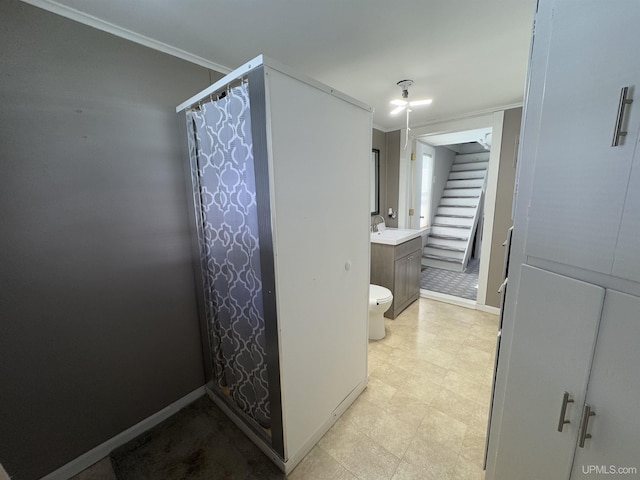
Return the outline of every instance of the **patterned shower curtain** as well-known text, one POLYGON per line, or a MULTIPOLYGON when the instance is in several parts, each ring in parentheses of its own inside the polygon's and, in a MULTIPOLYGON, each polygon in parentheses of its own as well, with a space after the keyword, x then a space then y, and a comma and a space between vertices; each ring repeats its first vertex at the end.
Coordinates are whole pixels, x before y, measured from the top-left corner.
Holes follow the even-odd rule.
POLYGON ((200 246, 205 294, 205 304, 215 383, 224 392, 228 394, 238 407, 265 428, 271 427, 266 355, 265 326, 263 306, 255 180, 249 103, 248 84, 244 81, 241 85, 227 89, 226 94, 201 105, 199 109, 188 113, 191 155, 195 155, 200 203, 200 246))

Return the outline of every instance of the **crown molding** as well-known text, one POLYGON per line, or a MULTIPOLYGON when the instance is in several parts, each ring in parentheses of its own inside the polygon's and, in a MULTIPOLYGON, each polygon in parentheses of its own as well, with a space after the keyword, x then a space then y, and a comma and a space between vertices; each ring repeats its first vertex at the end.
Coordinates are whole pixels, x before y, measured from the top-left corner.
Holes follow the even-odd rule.
POLYGON ((164 43, 111 23, 96 17, 59 3, 52 0, 22 0, 23 2, 48 11, 127 40, 190 62, 215 71, 225 74, 231 73, 232 69, 164 43))

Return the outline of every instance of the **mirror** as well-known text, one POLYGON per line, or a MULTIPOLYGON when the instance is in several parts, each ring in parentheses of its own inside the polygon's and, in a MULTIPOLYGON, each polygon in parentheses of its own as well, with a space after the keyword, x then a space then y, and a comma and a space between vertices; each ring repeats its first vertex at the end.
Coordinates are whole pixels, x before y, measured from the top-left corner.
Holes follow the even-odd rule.
POLYGON ((377 215, 380 213, 379 206, 379 165, 380 149, 372 149, 370 171, 370 197, 371 215, 377 215))

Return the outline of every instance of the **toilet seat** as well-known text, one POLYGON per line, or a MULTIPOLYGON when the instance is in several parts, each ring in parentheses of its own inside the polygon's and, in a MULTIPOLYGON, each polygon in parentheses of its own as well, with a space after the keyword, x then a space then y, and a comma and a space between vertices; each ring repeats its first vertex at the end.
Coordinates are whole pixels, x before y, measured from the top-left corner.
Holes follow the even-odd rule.
POLYGON ((384 287, 378 285, 370 284, 369 297, 370 301, 374 301, 378 304, 384 303, 392 300, 393 296, 390 290, 384 287))

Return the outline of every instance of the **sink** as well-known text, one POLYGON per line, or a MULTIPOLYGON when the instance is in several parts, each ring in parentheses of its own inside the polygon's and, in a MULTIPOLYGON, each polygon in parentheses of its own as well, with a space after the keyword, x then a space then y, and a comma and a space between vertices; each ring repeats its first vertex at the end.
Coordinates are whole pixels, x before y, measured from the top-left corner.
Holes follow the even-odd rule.
POLYGON ((398 245, 418 237, 422 234, 422 230, 391 228, 387 227, 383 232, 372 232, 370 236, 371 242, 380 244, 393 245, 398 245))

